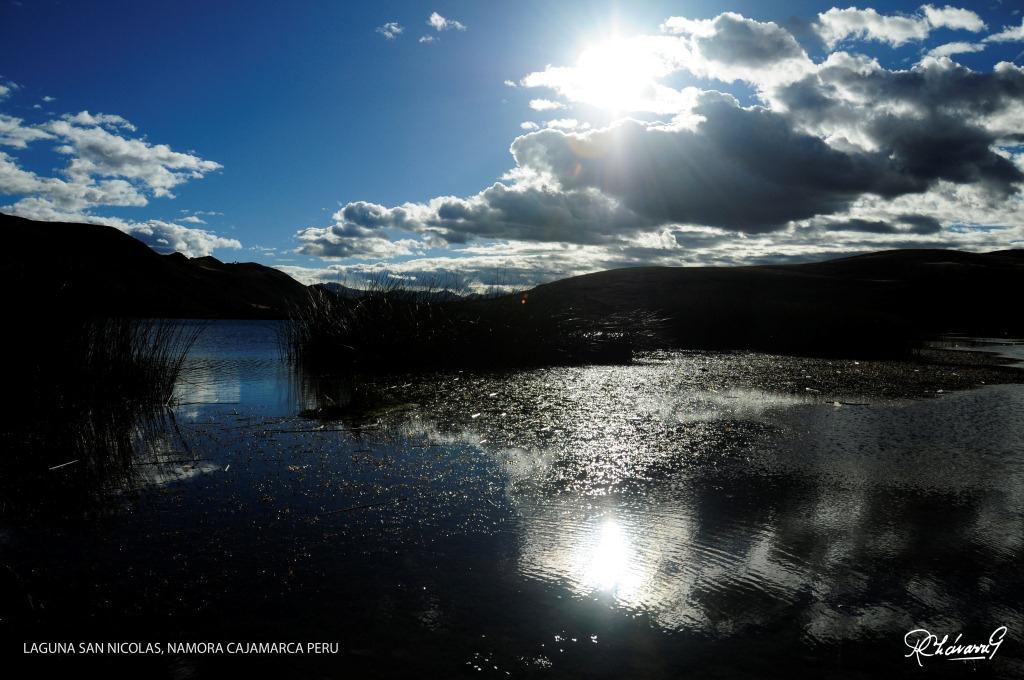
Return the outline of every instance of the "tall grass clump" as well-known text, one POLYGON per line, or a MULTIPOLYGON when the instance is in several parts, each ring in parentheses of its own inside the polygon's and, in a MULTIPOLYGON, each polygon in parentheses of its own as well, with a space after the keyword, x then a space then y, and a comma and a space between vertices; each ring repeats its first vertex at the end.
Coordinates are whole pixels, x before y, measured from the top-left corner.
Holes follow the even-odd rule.
POLYGON ((59 508, 75 514, 89 500, 123 484, 130 474, 133 458, 133 440, 148 419, 161 415, 169 401, 188 352, 202 328, 182 326, 170 321, 46 314, 23 318, 9 340, 9 381, 0 420, 0 516, 30 509, 59 508))
POLYGON ((493 369, 592 363, 629 363, 635 351, 655 341, 661 323, 651 314, 642 312, 596 316, 523 304, 519 294, 489 299, 460 299, 439 287, 412 289, 377 279, 357 295, 339 295, 321 287, 310 287, 306 303, 293 310, 290 323, 284 326, 282 344, 290 361, 307 369, 357 373, 400 372, 439 369, 493 369))

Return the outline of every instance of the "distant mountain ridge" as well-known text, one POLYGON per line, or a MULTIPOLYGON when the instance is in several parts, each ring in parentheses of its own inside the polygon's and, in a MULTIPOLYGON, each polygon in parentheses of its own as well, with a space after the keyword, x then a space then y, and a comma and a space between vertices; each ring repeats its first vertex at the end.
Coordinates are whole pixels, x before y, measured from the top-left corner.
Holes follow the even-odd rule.
MULTIPOLYGON (((941 333, 1024 337, 1024 316, 1015 311, 1024 288, 1024 249, 971 253, 952 250, 904 249, 798 264, 721 267, 638 267, 602 271, 535 286, 522 297, 518 294, 495 298, 463 297, 447 291, 438 292, 432 302, 503 311, 511 319, 527 309, 532 313, 598 318, 645 309, 664 319, 665 344, 681 348, 739 349, 818 354, 888 353, 941 333)), ((180 254, 160 255, 138 240, 111 227, 88 224, 42 223, 0 214, 6 247, 0 255, 0 281, 15 312, 67 308, 92 313, 174 318, 287 318, 290 309, 306 300, 310 289, 278 270, 255 263, 226 264, 212 257, 188 258, 180 254)), ((354 300, 366 293, 334 282, 314 286, 354 300)))
POLYGON ((104 225, 41 222, 0 214, 0 229, 6 246, 0 254, 0 280, 15 309, 30 311, 48 306, 87 313, 174 318, 286 318, 290 306, 304 301, 307 288, 281 271, 255 263, 226 264, 212 257, 189 258, 179 253, 162 256, 134 237, 104 225))

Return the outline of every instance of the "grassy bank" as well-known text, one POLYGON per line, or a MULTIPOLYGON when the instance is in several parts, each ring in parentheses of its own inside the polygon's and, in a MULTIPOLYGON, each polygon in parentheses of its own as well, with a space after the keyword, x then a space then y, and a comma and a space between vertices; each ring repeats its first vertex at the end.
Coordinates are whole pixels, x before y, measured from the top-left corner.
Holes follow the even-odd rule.
POLYGON ((322 288, 311 288, 306 303, 293 309, 292 322, 285 327, 282 344, 290 360, 305 367, 332 371, 377 373, 443 369, 489 369, 593 363, 628 363, 636 350, 655 344, 662 322, 650 312, 620 312, 593 319, 569 309, 553 313, 530 304, 528 297, 512 296, 502 300, 453 300, 437 289, 410 289, 378 282, 354 297, 337 295, 322 288))

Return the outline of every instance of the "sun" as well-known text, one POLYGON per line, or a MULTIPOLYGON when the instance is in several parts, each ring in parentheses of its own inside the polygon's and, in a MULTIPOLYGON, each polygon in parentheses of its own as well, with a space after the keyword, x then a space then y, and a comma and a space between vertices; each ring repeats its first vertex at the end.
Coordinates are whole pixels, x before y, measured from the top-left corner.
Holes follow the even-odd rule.
POLYGON ((574 70, 574 99, 612 113, 649 109, 651 100, 657 91, 657 79, 667 74, 669 69, 653 43, 643 37, 623 38, 614 36, 588 46, 581 52, 574 70))

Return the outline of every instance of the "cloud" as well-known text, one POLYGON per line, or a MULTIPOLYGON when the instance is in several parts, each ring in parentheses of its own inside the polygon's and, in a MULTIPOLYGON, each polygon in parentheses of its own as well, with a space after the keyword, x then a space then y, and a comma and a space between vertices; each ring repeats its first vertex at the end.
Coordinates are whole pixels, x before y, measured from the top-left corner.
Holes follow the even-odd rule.
POLYGON ((821 225, 825 229, 831 231, 843 231, 879 234, 896 234, 901 233, 924 234, 935 234, 941 230, 941 223, 934 217, 914 215, 902 215, 897 221, 873 220, 854 218, 833 222, 828 222, 821 225))
POLYGON ((883 153, 842 153, 814 136, 795 132, 784 117, 761 108, 744 108, 727 95, 705 94, 694 111, 705 119, 694 131, 628 121, 607 129, 585 134, 566 134, 550 130, 519 137, 511 148, 518 164, 554 177, 563 189, 596 189, 654 224, 678 223, 706 225, 756 233, 779 229, 791 220, 844 209, 853 199, 866 192, 892 196, 926 188, 926 181, 901 173, 883 153))
POLYGON ((20 167, 14 158, 0 151, 0 195, 25 195, 30 202, 25 204, 38 212, 44 204, 54 211, 69 214, 76 214, 94 206, 145 206, 148 199, 134 186, 125 180, 115 179, 96 181, 71 181, 54 177, 41 177, 20 167))
POLYGON ((503 81, 503 83, 506 87, 512 88, 516 88, 517 87, 517 83, 511 80, 507 79, 503 81))
POLYGON ((57 98, 56 97, 48 96, 48 95, 41 98, 43 102, 47 103, 51 103, 57 100, 57 98))
POLYGON ((554 119, 545 122, 545 127, 558 129, 571 130, 581 126, 578 120, 573 118, 565 118, 563 119, 554 119))
POLYGON ((435 36, 429 35, 422 35, 418 40, 419 43, 424 43, 428 44, 437 42, 439 40, 435 36))
POLYGON ((206 222, 202 219, 195 215, 192 215, 181 218, 180 221, 195 224, 205 224, 206 222))
POLYGON ((834 7, 819 15, 815 28, 830 50, 839 43, 850 38, 883 42, 895 47, 911 42, 917 42, 925 40, 932 29, 939 28, 977 32, 983 30, 986 26, 979 16, 972 11, 948 6, 938 9, 930 5, 923 5, 920 13, 911 15, 883 15, 872 8, 860 9, 852 7, 841 9, 834 7))
POLYGON ((662 80, 673 73, 688 72, 698 77, 730 83, 738 81, 767 85, 796 81, 814 70, 814 65, 790 33, 772 22, 758 22, 734 13, 726 13, 709 20, 692 20, 673 16, 662 24, 662 29, 672 35, 642 36, 616 39, 585 49, 573 66, 548 66, 544 70, 527 74, 521 81, 524 87, 547 88, 571 101, 617 111, 685 115, 693 107, 698 90, 692 87, 677 90, 664 84, 662 80))
POLYGON ((984 38, 984 42, 1019 42, 1024 41, 1024 19, 1020 26, 1015 27, 1011 26, 1006 26, 1001 32, 993 34, 984 38))
MULTIPOLYGON (((1024 242, 1024 152, 1024 69, 1005 61, 983 72, 969 69, 948 59, 981 43, 948 43, 909 67, 887 67, 867 56, 835 50, 816 63, 784 27, 728 13, 709 19, 668 18, 660 34, 618 38, 587 48, 574 63, 549 65, 518 80, 521 87, 547 88, 569 105, 586 104, 603 109, 602 127, 590 129, 589 107, 572 107, 577 118, 521 123, 523 133, 511 143, 513 167, 498 181, 470 196, 443 196, 389 207, 355 200, 335 213, 329 225, 307 227, 296 234, 299 253, 342 260, 326 268, 335 275, 391 268, 405 277, 443 268, 477 278, 500 262, 526 274, 534 266, 535 280, 630 264, 731 264, 783 258, 804 259, 907 246, 991 249, 1024 242), (745 102, 713 89, 668 84, 680 73, 729 84, 739 81, 749 86, 745 102), (623 116, 636 111, 640 121, 623 116)), ((839 33, 902 44, 938 28, 977 32, 985 26, 970 10, 927 5, 901 21, 864 10, 825 12, 832 19, 857 18, 839 33)), ((535 98, 531 110, 552 110, 556 99, 535 98)))
POLYGON ((904 172, 939 177, 955 174, 960 163, 964 172, 1008 189, 1008 183, 1018 181, 1008 162, 993 151, 993 146, 1021 139, 1021 127, 1024 123, 1024 70, 1003 61, 987 73, 973 71, 946 58, 927 57, 909 70, 890 70, 867 58, 840 52, 831 54, 812 76, 773 91, 770 96, 774 107, 783 110, 798 128, 828 140, 834 146, 887 151, 900 155, 904 172))
POLYGON ((126 127, 131 125, 118 116, 104 116, 99 119, 83 112, 76 116, 50 121, 41 128, 64 142, 57 150, 71 158, 64 172, 71 178, 81 181, 93 176, 120 177, 143 183, 156 197, 174 197, 170 189, 190 179, 197 179, 222 167, 219 163, 203 159, 191 154, 176 152, 164 144, 150 144, 140 139, 125 138, 95 124, 126 127))
POLYGON ((22 119, 0 113, 0 145, 18 148, 25 148, 27 144, 35 140, 51 138, 50 134, 33 126, 25 126, 22 119))
POLYGON ((560 109, 565 108, 564 104, 546 99, 532 99, 529 103, 530 108, 536 111, 542 111, 560 109))
POLYGON ((446 18, 435 11, 431 13, 426 23, 439 32, 448 30, 466 31, 467 27, 459 21, 451 20, 446 18))
POLYGON ((382 25, 375 28, 375 32, 383 35, 385 39, 390 40, 394 39, 404 31, 404 28, 399 23, 392 21, 385 23, 382 25))
POLYGON ((982 43, 954 42, 941 45, 929 50, 928 55, 934 57, 946 57, 964 53, 973 53, 983 51, 986 46, 982 43))
POLYGON ((932 28, 947 28, 953 30, 964 30, 972 32, 979 32, 987 28, 985 23, 974 11, 953 7, 948 5, 940 9, 927 4, 920 7, 927 21, 932 28))
POLYGON ((7 98, 16 90, 20 88, 20 86, 12 81, 8 81, 0 80, 0 102, 7 98))
POLYGON ((238 240, 219 236, 205 230, 186 227, 159 220, 137 222, 116 217, 96 215, 72 211, 68 212, 60 210, 52 203, 40 198, 25 198, 13 205, 0 208, 2 212, 45 222, 63 222, 100 224, 114 227, 137 238, 161 253, 180 252, 190 257, 210 256, 217 248, 239 249, 242 245, 238 240))
MULTIPOLYGON (((150 197, 174 197, 169 191, 177 185, 221 168, 220 164, 189 154, 174 151, 166 145, 149 143, 141 139, 123 137, 122 132, 135 132, 135 127, 121 116, 110 114, 94 114, 84 111, 76 114, 67 114, 37 125, 25 125, 21 119, 0 113, 0 144, 19 150, 40 139, 56 143, 55 151, 69 160, 58 176, 43 176, 23 168, 14 156, 0 150, 0 195, 14 197, 14 202, 0 207, 3 212, 38 220, 108 224, 133 235, 162 252, 173 250, 191 255, 206 255, 216 248, 238 248, 241 244, 235 239, 224 238, 210 232, 159 220, 137 221, 95 213, 96 209, 104 207, 141 207, 147 205, 150 197)), ((195 215, 183 218, 184 222, 203 223, 195 215)))
POLYGON ((87 127, 92 126, 101 126, 113 129, 122 128, 128 131, 133 132, 137 130, 135 126, 121 116, 116 115, 99 113, 94 115, 85 110, 74 115, 68 114, 61 115, 61 119, 79 126, 87 127))

